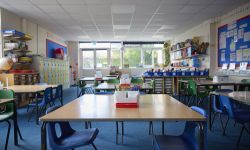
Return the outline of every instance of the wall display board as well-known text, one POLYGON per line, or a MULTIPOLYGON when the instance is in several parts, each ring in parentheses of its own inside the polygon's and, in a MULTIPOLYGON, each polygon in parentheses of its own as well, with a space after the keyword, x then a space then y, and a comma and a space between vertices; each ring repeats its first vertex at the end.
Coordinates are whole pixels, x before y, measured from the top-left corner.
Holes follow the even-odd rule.
POLYGON ((67 47, 64 46, 48 39, 47 38, 46 43, 47 47, 45 48, 47 49, 46 52, 48 58, 57 58, 55 52, 57 50, 61 49, 62 51, 62 55, 67 55, 67 47))
POLYGON ((229 64, 230 63, 235 63, 238 67, 241 61, 242 62, 248 62, 249 65, 250 63, 250 15, 247 16, 239 19, 229 24, 224 25, 218 28, 218 66, 220 67, 225 63, 229 64))

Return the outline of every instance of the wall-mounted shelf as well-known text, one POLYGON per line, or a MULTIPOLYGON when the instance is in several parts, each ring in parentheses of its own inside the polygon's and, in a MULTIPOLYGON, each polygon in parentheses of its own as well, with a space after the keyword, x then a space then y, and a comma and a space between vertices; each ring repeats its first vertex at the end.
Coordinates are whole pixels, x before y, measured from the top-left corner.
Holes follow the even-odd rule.
POLYGON ((181 58, 175 59, 173 59, 173 61, 177 61, 181 60, 192 59, 194 57, 203 57, 208 55, 206 54, 197 54, 195 55, 189 56, 181 58))
POLYGON ((169 51, 171 52, 174 52, 183 50, 192 46, 187 46, 185 47, 173 50, 169 51))

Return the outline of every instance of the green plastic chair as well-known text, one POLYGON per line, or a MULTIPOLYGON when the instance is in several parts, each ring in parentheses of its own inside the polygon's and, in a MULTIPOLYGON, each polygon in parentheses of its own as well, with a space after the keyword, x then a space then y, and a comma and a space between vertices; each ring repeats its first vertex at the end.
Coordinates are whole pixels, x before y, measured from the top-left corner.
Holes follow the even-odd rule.
POLYGON ((110 79, 106 81, 108 82, 106 83, 113 84, 119 84, 121 82, 117 79, 110 79))
MULTIPOLYGON (((4 105, 6 106, 6 108, 4 112, 0 114, 0 122, 7 122, 8 124, 8 130, 6 140, 5 146, 5 150, 7 150, 9 137, 11 126, 10 122, 9 121, 11 118, 14 122, 14 107, 13 103, 8 103, 4 105)), ((14 92, 11 90, 0 90, 0 99, 10 99, 14 98, 14 92)), ((17 130, 19 135, 21 139, 23 139, 20 132, 18 125, 17 126, 17 130)))
POLYGON ((196 103, 196 105, 199 106, 203 101, 203 100, 209 96, 209 92, 207 90, 203 91, 198 91, 197 93, 197 89, 196 91, 197 87, 196 82, 193 80, 189 80, 188 83, 188 95, 190 96, 188 102, 188 106, 190 105, 192 97, 193 98, 197 100, 196 103))
MULTIPOLYGON (((246 91, 246 89, 247 87, 249 92, 250 90, 250 86, 244 85, 240 85, 238 89, 238 91, 246 91)), ((249 83, 250 85, 250 79, 242 79, 241 82, 244 83, 249 83)))
POLYGON ((132 84, 143 84, 143 79, 141 78, 132 78, 131 81, 132 84))

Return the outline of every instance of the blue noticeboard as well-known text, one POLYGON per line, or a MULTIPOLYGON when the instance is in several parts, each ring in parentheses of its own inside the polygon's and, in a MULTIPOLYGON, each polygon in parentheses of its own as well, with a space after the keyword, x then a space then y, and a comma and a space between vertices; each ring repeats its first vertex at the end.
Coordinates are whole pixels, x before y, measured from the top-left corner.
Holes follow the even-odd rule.
POLYGON ((58 48, 62 48, 64 52, 64 55, 68 54, 67 53, 67 47, 64 46, 48 39, 46 39, 46 43, 47 47, 46 46, 47 51, 46 51, 48 59, 49 58, 55 58, 54 53, 54 51, 58 48))
POLYGON ((235 64, 239 66, 240 62, 248 62, 250 65, 250 15, 246 16, 233 22, 229 24, 224 25, 218 28, 218 67, 222 66, 222 64, 227 63, 237 63, 235 64))

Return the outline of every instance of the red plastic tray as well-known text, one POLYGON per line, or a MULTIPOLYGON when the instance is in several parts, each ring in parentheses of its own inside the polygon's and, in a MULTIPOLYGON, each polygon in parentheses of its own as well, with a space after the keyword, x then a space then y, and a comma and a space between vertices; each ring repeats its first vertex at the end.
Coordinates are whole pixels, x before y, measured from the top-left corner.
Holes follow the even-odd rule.
POLYGON ((139 104, 138 106, 138 103, 116 103, 116 108, 138 108, 139 104))

